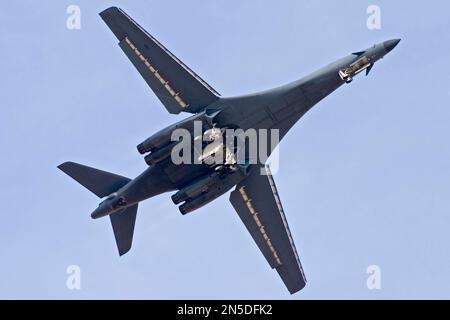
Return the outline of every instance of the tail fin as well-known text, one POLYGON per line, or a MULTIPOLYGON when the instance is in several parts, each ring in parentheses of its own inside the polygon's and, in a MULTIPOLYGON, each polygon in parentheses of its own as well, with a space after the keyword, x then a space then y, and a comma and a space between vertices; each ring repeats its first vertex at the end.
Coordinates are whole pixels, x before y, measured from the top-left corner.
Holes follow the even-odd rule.
POLYGON ((111 222, 116 241, 116 242, 120 257, 126 253, 131 249, 133 237, 135 223, 138 206, 137 204, 128 208, 122 212, 113 213, 110 217, 111 222))
MULTIPOLYGON (((72 162, 66 162, 57 167, 78 182, 86 188, 101 198, 105 197, 116 191, 125 185, 131 180, 125 177, 107 172, 72 162)), ((119 212, 111 214, 110 218, 120 256, 127 253, 131 248, 138 205, 137 204, 119 212)))

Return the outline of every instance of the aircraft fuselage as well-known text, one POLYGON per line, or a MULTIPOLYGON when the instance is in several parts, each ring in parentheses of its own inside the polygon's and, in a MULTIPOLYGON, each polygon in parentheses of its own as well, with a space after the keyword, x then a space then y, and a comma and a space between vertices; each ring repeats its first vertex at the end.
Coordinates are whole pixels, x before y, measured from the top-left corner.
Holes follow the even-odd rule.
MULTIPOLYGON (((280 141, 299 119, 316 104, 347 82, 357 74, 372 67, 374 63, 382 58, 393 49, 399 40, 391 40, 374 46, 364 51, 349 55, 326 66, 299 80, 286 85, 262 92, 238 97, 222 98, 204 109, 219 113, 215 119, 217 127, 231 125, 246 130, 250 128, 257 129, 278 129, 280 141), (343 78, 344 71, 348 71, 347 78, 343 78)), ((98 208, 93 212, 92 217, 97 218, 122 210, 139 202, 163 193, 182 189, 189 183, 201 177, 210 175, 214 170, 209 166, 202 164, 185 164, 175 165, 169 157, 151 166, 140 175, 102 202, 98 208)), ((222 194, 229 190, 246 176, 241 174, 240 179, 236 179, 221 190, 222 194)), ((191 121, 198 120, 194 115, 191 121)), ((271 146, 272 151, 275 146, 271 146)))

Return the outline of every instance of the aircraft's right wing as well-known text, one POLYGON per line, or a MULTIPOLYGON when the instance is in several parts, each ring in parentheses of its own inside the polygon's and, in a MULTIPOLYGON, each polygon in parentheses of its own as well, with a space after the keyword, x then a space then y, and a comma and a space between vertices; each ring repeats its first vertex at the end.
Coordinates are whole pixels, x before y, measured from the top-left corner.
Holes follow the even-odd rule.
POLYGON ((301 290, 306 284, 306 280, 284 212, 279 197, 273 178, 268 167, 260 166, 255 165, 249 177, 242 181, 231 194, 230 201, 261 251, 271 267, 276 269, 291 294, 301 290), (259 169, 266 170, 267 175, 262 175, 259 169))
POLYGON ((111 7, 100 13, 101 17, 119 40, 119 45, 124 52, 134 65, 144 79, 170 113, 177 114, 183 111, 192 113, 196 113, 200 111, 205 107, 218 99, 219 94, 209 85, 146 31, 122 10, 116 7, 111 7))

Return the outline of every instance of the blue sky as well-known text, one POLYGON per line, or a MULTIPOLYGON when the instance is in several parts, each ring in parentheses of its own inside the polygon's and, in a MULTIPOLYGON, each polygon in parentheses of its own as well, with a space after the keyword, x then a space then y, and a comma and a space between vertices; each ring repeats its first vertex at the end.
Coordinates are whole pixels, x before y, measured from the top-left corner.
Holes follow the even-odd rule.
POLYGON ((6 2, 0 12, 2 48, 0 55, 0 100, 2 104, 0 187, 2 218, 0 225, 0 298, 117 299, 192 299, 201 298, 290 299, 337 298, 341 299, 450 298, 450 83, 448 2, 366 1, 216 1, 29 1, 6 2), (157 130, 183 117, 168 114, 118 47, 116 39, 97 14, 113 4, 121 7, 226 97, 265 89, 295 80, 343 56, 391 38, 403 38, 401 44, 372 70, 370 77, 361 76, 320 103, 299 122, 280 146, 281 168, 275 178, 308 281, 305 290, 291 297, 276 273, 270 269, 225 196, 188 216, 181 216, 167 194, 146 201, 140 206, 132 251, 119 259, 108 219, 92 221, 89 214, 98 205, 98 199, 55 168, 61 162, 72 160, 133 178, 147 167, 134 147, 157 130), (366 288, 366 267, 378 264, 382 273, 382 289, 371 291, 366 288), (72 3, 81 6, 81 30, 66 29, 66 7, 72 3), (373 3, 381 7, 382 30, 368 30, 366 8, 373 3), (66 289, 66 267, 77 264, 81 269, 81 290, 66 289))

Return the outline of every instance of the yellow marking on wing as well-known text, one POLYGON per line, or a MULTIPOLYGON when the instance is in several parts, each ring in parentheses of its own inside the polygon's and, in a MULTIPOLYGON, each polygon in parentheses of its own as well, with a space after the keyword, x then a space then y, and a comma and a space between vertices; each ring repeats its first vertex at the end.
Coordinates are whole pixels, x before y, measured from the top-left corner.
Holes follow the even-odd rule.
POLYGON ((176 101, 182 108, 186 108, 189 106, 179 95, 169 84, 169 82, 164 79, 159 73, 158 71, 151 63, 137 48, 128 38, 129 37, 125 37, 125 41, 139 58, 156 78, 176 101))
POLYGON ((269 166, 265 166, 269 183, 271 187, 275 200, 277 206, 287 233, 290 243, 292 247, 298 264, 300 268, 302 274, 305 279, 303 269, 300 262, 293 238, 289 228, 285 214, 280 200, 279 195, 272 176, 269 166))
POLYGON ((283 264, 282 263, 279 257, 277 252, 274 247, 269 237, 266 232, 264 227, 261 222, 258 216, 258 213, 253 206, 253 204, 251 200, 248 196, 245 190, 244 186, 238 189, 242 196, 244 201, 248 208, 253 218, 269 248, 272 254, 279 265, 283 264))

